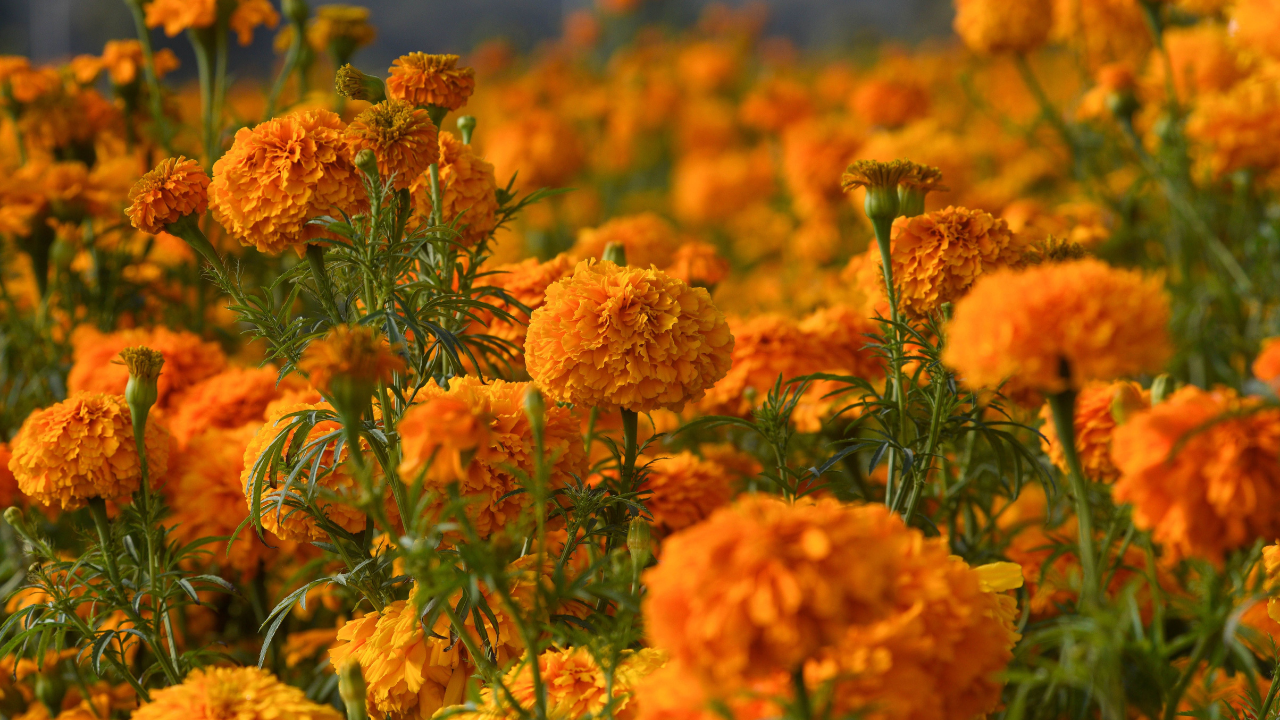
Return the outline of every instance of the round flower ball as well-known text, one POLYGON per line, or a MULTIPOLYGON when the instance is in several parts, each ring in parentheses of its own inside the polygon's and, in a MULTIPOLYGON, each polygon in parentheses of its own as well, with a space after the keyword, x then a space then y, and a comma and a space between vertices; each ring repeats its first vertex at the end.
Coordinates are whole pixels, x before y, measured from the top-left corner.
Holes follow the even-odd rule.
POLYGON ((639 489, 642 494, 640 498, 660 535, 665 535, 692 525, 703 519, 716 509, 729 503, 734 493, 734 478, 731 470, 711 459, 704 459, 686 450, 670 457, 659 457, 645 464, 646 471, 639 489))
POLYGON ((1027 53, 1043 45, 1048 38, 1053 26, 1054 4, 1052 0, 956 0, 955 30, 967 47, 976 52, 984 54, 1015 53, 1027 53))
POLYGON ((392 64, 386 84, 388 97, 420 106, 435 106, 455 110, 465 106, 475 87, 474 70, 470 68, 458 68, 459 55, 435 55, 419 52, 414 52, 397 58, 392 64))
POLYGON ((659 270, 621 267, 609 261, 583 260, 570 275, 549 287, 544 305, 533 313, 526 339, 526 367, 536 383, 553 400, 606 410, 624 409, 641 413, 660 409, 681 410, 687 402, 696 402, 729 370, 734 341, 725 320, 704 288, 692 288, 659 270))
POLYGON ((344 133, 352 158, 363 149, 372 150, 377 160, 378 168, 384 179, 394 175, 393 185, 398 189, 407 188, 439 158, 438 130, 425 110, 397 100, 387 100, 370 107, 361 113, 347 127, 344 133))
MULTIPOLYGON (((133 434, 130 409, 122 396, 93 393, 78 393, 66 400, 30 414, 12 441, 8 468, 15 476, 20 491, 44 505, 72 509, 82 507, 91 497, 109 500, 127 497, 141 486, 141 466, 133 434)), ((168 470, 169 433, 150 419, 143 434, 152 484, 168 470)))
POLYGON ((980 276, 1000 268, 1020 266, 1026 249, 1010 231, 1007 222, 983 211, 954 207, 911 217, 899 217, 893 223, 891 235, 891 257, 893 277, 902 311, 914 317, 923 317, 939 311, 944 303, 953 302, 963 296, 980 276))
POLYGON ((1160 369, 1171 353, 1167 328, 1171 311, 1159 277, 1144 277, 1140 272, 1118 269, 1092 258, 1043 266, 1018 271, 1006 268, 981 277, 966 296, 956 303, 943 360, 973 386, 993 387, 1012 377, 1021 385, 1050 393, 1079 388, 1091 380, 1106 380, 1160 369))
MULTIPOLYGON (((439 137, 439 178, 441 221, 447 225, 457 220, 458 242, 469 247, 476 245, 485 239, 497 226, 497 203, 494 166, 476 154, 472 146, 464 143, 450 132, 440 132, 439 137)), ((428 176, 424 174, 419 176, 410 187, 416 211, 424 217, 429 217, 434 209, 428 176)))
MULTIPOLYGON (((1086 477, 1096 482, 1114 482, 1120 475, 1111 458, 1112 437, 1119 423, 1116 419, 1150 406, 1151 393, 1132 381, 1092 382, 1085 385, 1077 395, 1073 422, 1076 448, 1086 477)), ((1046 403, 1039 414, 1044 422, 1040 429, 1043 438, 1041 444, 1051 461, 1065 473, 1069 472, 1050 406, 1046 403)))
POLYGON ((1220 562, 1227 552, 1253 543, 1258 538, 1272 539, 1280 535, 1280 426, 1280 409, 1258 409, 1259 399, 1242 399, 1227 389, 1207 391, 1189 385, 1147 411, 1137 414, 1114 432, 1112 457, 1122 476, 1113 485, 1114 500, 1132 504, 1134 526, 1151 532, 1154 539, 1164 545, 1165 554, 1173 558, 1196 556, 1220 562))
POLYGON ((155 234, 165 231, 167 225, 176 222, 185 216, 202 214, 207 210, 209 178, 197 162, 183 157, 165 159, 130 188, 128 197, 131 203, 126 213, 134 227, 146 233, 155 234))
POLYGON ((218 343, 206 341, 194 333, 182 330, 174 331, 161 327, 148 329, 134 328, 104 334, 90 326, 81 326, 72 333, 73 364, 66 381, 70 392, 95 392, 124 395, 130 373, 125 365, 114 362, 121 351, 128 347, 144 346, 160 351, 166 362, 157 381, 157 407, 167 410, 193 386, 223 371, 228 360, 218 343))
POLYGON ((319 109, 291 114, 237 131, 232 147, 214 165, 209 197, 215 219, 245 245, 273 255, 313 241, 325 235, 322 228, 307 223, 313 218, 352 210, 364 201, 360 177, 349 154, 342 121, 334 112, 319 109))
POLYGON ((208 720, 226 718, 241 720, 342 720, 342 716, 332 706, 317 704, 307 699, 303 690, 283 683, 268 671, 254 667, 210 667, 192 671, 181 684, 151 691, 151 701, 142 705, 132 715, 137 720, 208 720))
MULTIPOLYGON (((277 508, 290 468, 278 467, 274 478, 268 466, 261 474, 263 486, 260 506, 262 527, 286 540, 305 542, 316 540, 329 541, 329 536, 310 514, 287 500, 277 508)), ((286 452, 293 440, 291 426, 295 418, 285 416, 300 412, 331 409, 328 404, 293 403, 268 406, 266 421, 256 431, 245 448, 240 483, 248 507, 252 509, 254 480, 260 459, 283 432, 289 435, 280 446, 286 452)), ((346 459, 347 450, 340 459, 333 458, 333 443, 323 448, 316 486, 341 495, 345 492, 354 492, 358 485, 356 480, 344 472, 341 461, 346 459)), ((329 521, 352 533, 363 531, 366 521, 365 514, 352 506, 317 494, 313 502, 329 521)), ((309 443, 340 428, 339 422, 324 420, 311 427, 307 439, 309 443)), ((289 490, 291 496, 304 496, 311 479, 309 467, 295 479, 289 490)))

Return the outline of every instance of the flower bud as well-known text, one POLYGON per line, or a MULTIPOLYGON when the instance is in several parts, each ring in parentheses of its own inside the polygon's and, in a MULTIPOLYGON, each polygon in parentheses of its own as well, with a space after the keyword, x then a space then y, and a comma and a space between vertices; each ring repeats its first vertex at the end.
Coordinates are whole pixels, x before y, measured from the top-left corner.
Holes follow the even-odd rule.
POLYGON ((125 365, 128 369, 129 376, 124 395, 132 413, 145 417, 158 398, 158 378, 165 360, 161 352, 146 347, 127 347, 119 353, 121 360, 112 362, 125 365))
POLYGON ((607 244, 602 254, 601 260, 611 262, 621 267, 627 265, 625 245, 618 243, 612 242, 607 244))
POLYGON ((535 387, 530 385, 524 395, 524 411, 530 423, 532 434, 540 445, 545 426, 545 403, 542 393, 535 387))
POLYGON ((650 525, 643 517, 637 516, 630 521, 627 536, 627 548, 632 558, 633 566, 637 572, 647 564, 652 555, 652 542, 650 525))
POLYGON ((1154 379, 1151 386, 1151 401, 1153 406, 1160 404, 1177 389, 1176 384, 1172 377, 1167 374, 1161 374, 1154 379))
POLYGON ((366 148, 359 151, 354 158, 354 163, 358 168, 372 179, 376 180, 379 176, 376 156, 370 149, 366 148))
POLYGON ((335 76, 335 88, 339 96, 355 100, 363 100, 373 103, 381 102, 386 99, 385 83, 379 78, 365 74, 349 64, 345 64, 339 68, 335 76))
POLYGON ((459 116, 456 122, 457 127, 461 133, 463 143, 469 145, 471 141, 472 134, 476 126, 477 122, 475 117, 470 115, 459 116))
POLYGON ((348 720, 363 720, 366 716, 366 687, 359 662, 352 661, 344 664, 338 669, 339 691, 347 710, 348 720))
POLYGON ((292 23, 299 25, 305 24, 310 14, 310 9, 306 0, 282 0, 281 7, 284 16, 292 23))
POLYGON ((1137 412, 1145 409, 1147 405, 1140 392, 1135 389, 1133 385, 1126 383, 1117 388, 1113 396, 1110 408, 1111 414, 1117 425, 1123 425, 1137 412))

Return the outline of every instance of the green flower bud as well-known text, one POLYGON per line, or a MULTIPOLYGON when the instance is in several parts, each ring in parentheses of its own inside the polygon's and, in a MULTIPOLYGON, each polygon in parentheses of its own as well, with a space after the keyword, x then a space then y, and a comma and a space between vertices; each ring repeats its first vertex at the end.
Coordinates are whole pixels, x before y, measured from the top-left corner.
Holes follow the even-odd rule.
POLYGON ((337 94, 343 97, 356 100, 363 100, 374 103, 381 102, 386 99, 385 83, 379 78, 365 74, 349 64, 345 64, 340 67, 335 76, 335 87, 337 94))
POLYGON ((462 136, 463 143, 470 145, 472 134, 476 126, 477 122, 475 117, 470 115, 464 115, 457 119, 456 124, 462 136))
POLYGON ((158 380, 164 361, 163 355, 158 351, 142 346, 126 348, 120 352, 120 360, 112 362, 125 365, 130 372, 124 395, 132 413, 145 417, 158 398, 158 380))
POLYGON ((625 246, 620 243, 608 243, 603 251, 601 260, 612 262, 621 267, 627 265, 626 253, 625 246))
POLYGON ((376 179, 379 177, 376 157, 370 149, 366 148, 359 151, 354 158, 354 163, 358 168, 372 179, 376 179))
POLYGON ((652 555, 652 542, 650 525, 643 517, 637 516, 630 521, 627 537, 627 548, 631 556, 634 568, 637 573, 647 564, 652 555))
POLYGON ((348 720, 366 720, 366 687, 359 662, 351 661, 343 665, 338 669, 339 691, 347 710, 348 720))

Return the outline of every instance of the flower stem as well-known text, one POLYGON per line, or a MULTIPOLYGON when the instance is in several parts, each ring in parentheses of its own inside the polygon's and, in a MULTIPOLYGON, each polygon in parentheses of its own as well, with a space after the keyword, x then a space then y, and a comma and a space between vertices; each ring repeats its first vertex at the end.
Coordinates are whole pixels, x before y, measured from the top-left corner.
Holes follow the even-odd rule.
MULTIPOLYGON (((899 327, 901 320, 893 278, 891 259, 891 236, 893 219, 884 217, 873 218, 873 225, 880 255, 883 273, 893 326, 888 338, 891 352, 891 375, 894 398, 898 408, 899 431, 897 440, 900 444, 907 442, 908 418, 908 405, 903 371, 903 341, 899 327)), ((901 497, 903 488, 899 488, 896 495, 893 491, 894 472, 902 467, 902 483, 906 481, 905 462, 899 462, 899 450, 890 447, 887 467, 886 504, 893 508, 896 504, 895 498, 901 497)))
POLYGON ((638 414, 634 411, 623 408, 621 412, 624 436, 623 461, 621 472, 621 489, 623 493, 629 493, 635 490, 633 486, 637 453, 638 419, 638 414))
POLYGON ((160 143, 167 156, 173 156, 171 131, 163 111, 159 80, 155 71, 154 54, 149 31, 145 23, 142 4, 139 0, 127 0, 126 4, 130 7, 143 56, 143 68, 148 90, 149 109, 156 127, 160 143))
POLYGON ((320 244, 308 243, 306 247, 305 253, 324 311, 328 313, 332 324, 342 323, 344 319, 339 312, 324 262, 324 249, 320 244))
POLYGON ((1075 444, 1074 413, 1076 394, 1072 389, 1049 395, 1049 402, 1055 427, 1069 470, 1069 476, 1075 501, 1079 536, 1079 552, 1082 571, 1081 604, 1086 605, 1094 603, 1098 580, 1095 553, 1093 546, 1092 520, 1088 492, 1088 485, 1075 444))
POLYGON ((110 540, 111 535, 106 510, 105 501, 100 497, 93 497, 88 500, 88 505, 98 536, 106 567, 108 578, 114 587, 119 588, 121 585, 119 572, 110 540))
POLYGON ((269 93, 265 111, 263 117, 263 121, 269 120, 274 116, 277 104, 284 87, 297 65, 305 40, 305 24, 298 22, 293 22, 293 34, 279 74, 276 78, 269 93))

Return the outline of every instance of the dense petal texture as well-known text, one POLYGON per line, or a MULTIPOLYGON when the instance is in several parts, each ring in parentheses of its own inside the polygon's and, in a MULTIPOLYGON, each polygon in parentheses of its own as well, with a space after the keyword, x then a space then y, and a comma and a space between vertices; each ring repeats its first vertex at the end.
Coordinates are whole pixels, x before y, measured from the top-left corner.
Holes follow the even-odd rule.
POLYGON ((142 705, 132 716, 138 720, 341 720, 341 716, 333 707, 309 701, 303 690, 283 683, 268 671, 254 667, 210 667, 195 670, 180 684, 151 691, 152 700, 142 705))
POLYGON ((455 55, 435 55, 419 52, 413 52, 398 58, 393 62, 387 82, 387 93, 390 98, 404 101, 419 106, 436 106, 455 111, 464 106, 475 88, 474 71, 470 68, 457 68, 459 57, 455 55))
POLYGON ((203 214, 208 206, 208 194, 209 178, 196 161, 182 157, 165 159, 154 169, 142 177, 129 192, 130 206, 126 212, 135 228, 154 235, 164 231, 166 226, 186 216, 203 214))

